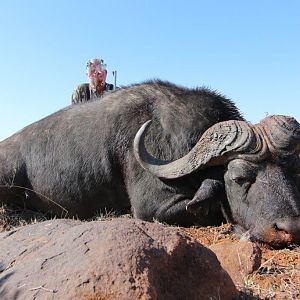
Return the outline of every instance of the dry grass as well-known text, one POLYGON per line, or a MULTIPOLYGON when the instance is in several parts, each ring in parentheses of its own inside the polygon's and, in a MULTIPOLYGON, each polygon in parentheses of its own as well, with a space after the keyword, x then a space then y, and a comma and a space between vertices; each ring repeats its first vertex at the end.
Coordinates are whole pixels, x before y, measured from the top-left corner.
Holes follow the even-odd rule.
POLYGON ((1 207, 0 205, 0 232, 13 229, 14 228, 25 225, 40 222, 46 220, 47 218, 44 214, 25 209, 20 209, 19 207, 2 205, 1 207))
MULTIPOLYGON (((244 277, 243 280, 244 284, 237 287, 241 291, 241 295, 240 299, 281 299, 291 300, 296 299, 300 299, 300 246, 295 246, 288 249, 277 250, 273 250, 261 245, 260 246, 262 253, 262 260, 261 265, 258 270, 251 274, 244 277)), ((225 240, 237 241, 238 239, 236 235, 231 232, 231 226, 227 224, 219 227, 187 228, 180 228, 181 230, 201 243, 208 246, 225 240)))
POLYGON ((291 249, 275 250, 263 249, 263 260, 259 269, 255 272, 246 278, 247 288, 252 290, 257 295, 266 299, 300 299, 300 247, 295 247, 291 249))

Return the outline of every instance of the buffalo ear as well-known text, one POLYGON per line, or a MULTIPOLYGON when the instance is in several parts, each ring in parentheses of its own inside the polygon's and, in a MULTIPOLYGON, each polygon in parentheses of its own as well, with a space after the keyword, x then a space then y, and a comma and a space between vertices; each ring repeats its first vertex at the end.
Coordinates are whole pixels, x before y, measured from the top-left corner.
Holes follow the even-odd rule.
POLYGON ((212 205, 214 201, 219 201, 221 195, 225 193, 224 186, 224 185, 221 181, 212 179, 205 179, 191 201, 187 204, 186 209, 187 211, 196 215, 202 215, 204 216, 208 214, 210 206, 212 205))

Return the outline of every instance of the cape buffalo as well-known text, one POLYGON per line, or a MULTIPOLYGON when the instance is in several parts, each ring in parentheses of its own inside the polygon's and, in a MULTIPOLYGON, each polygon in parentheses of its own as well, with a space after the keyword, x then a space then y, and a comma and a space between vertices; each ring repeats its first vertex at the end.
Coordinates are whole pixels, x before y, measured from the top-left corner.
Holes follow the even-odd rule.
POLYGON ((76 216, 80 218, 90 218, 100 210, 125 212, 131 209, 134 216, 146 220, 156 219, 163 222, 182 225, 217 225, 225 219, 248 231, 253 238, 277 246, 283 246, 300 241, 300 201, 297 178, 300 168, 298 155, 300 139, 300 125, 292 118, 277 116, 267 118, 256 126, 246 123, 233 103, 215 92, 203 88, 187 89, 167 82, 150 81, 124 88, 113 92, 100 100, 68 107, 32 124, 0 143, 0 201, 4 203, 12 202, 45 212, 50 211, 59 216, 76 216), (140 128, 148 119, 152 121, 147 123, 140 128))

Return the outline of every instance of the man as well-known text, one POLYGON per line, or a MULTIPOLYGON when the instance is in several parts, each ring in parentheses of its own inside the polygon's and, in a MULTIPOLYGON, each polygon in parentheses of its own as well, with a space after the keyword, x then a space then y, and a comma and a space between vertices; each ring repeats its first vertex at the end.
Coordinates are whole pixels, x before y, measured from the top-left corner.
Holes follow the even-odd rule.
POLYGON ((106 79, 107 75, 106 65, 102 59, 95 58, 90 60, 87 64, 86 72, 87 78, 88 76, 89 83, 85 83, 78 86, 76 88, 72 94, 71 100, 72 104, 80 103, 89 101, 96 98, 102 97, 106 92, 114 89, 114 85, 106 83, 106 79))

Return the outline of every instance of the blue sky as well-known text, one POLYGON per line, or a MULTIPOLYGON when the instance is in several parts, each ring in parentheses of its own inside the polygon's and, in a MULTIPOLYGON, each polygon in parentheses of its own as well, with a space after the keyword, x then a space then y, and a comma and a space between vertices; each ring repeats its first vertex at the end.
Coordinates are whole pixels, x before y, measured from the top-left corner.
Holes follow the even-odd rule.
POLYGON ((267 114, 282 114, 294 116, 300 122, 300 1, 255 0, 249 1, 156 0, 74 1, 0 0, 0 35, 1 39, 0 56, 0 99, 1 107, 0 130, 0 140, 7 137, 25 126, 70 104, 70 96, 76 85, 85 81, 85 66, 88 58, 101 57, 107 62, 109 74, 108 81, 113 82, 111 71, 118 70, 118 85, 125 85, 155 78, 166 80, 188 87, 205 86, 217 91, 234 101, 246 118, 253 123, 257 122, 267 114))

